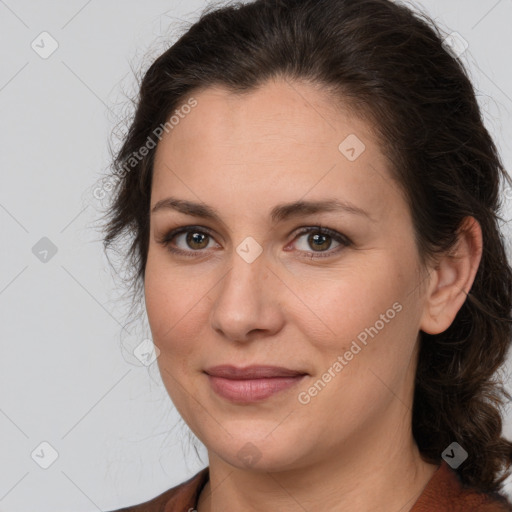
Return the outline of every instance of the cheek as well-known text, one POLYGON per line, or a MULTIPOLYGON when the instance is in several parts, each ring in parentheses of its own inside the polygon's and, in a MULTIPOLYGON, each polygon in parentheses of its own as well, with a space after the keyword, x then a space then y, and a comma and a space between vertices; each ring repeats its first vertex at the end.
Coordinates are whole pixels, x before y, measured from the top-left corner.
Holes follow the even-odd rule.
MULTIPOLYGON (((336 353, 342 356, 343 369, 338 382, 345 392, 353 393, 355 397, 364 397, 365 403, 371 403, 380 398, 392 398, 394 389, 400 396, 403 383, 406 382, 414 364, 413 357, 418 335, 418 314, 405 293, 400 294, 391 294, 386 301, 379 305, 375 314, 358 319, 359 325, 351 325, 352 336, 344 338, 342 347, 336 353)), ((357 408, 357 403, 352 404, 357 408)))
POLYGON ((182 324, 187 311, 191 307, 187 307, 191 294, 179 292, 183 289, 183 280, 175 271, 170 272, 160 255, 152 255, 151 249, 146 267, 144 286, 145 294, 145 304, 149 323, 154 341, 159 347, 162 352, 170 348, 170 341, 174 339, 182 324))
MULTIPOLYGON (((308 285, 310 304, 315 304, 315 310, 322 321, 312 314, 307 315, 311 323, 297 317, 316 358, 314 383, 320 379, 329 382, 317 402, 318 407, 333 400, 344 404, 348 410, 361 412, 368 404, 385 403, 394 396, 387 387, 398 390, 408 377, 419 326, 419 313, 417 295, 411 292, 417 279, 414 266, 404 260, 399 260, 395 257, 380 258, 364 268, 346 272, 338 282, 324 283, 316 287, 308 285)), ((318 383, 317 389, 324 389, 322 383, 318 383)))
POLYGON ((332 274, 327 278, 305 274, 297 285, 302 301, 295 310, 296 320, 313 343, 321 343, 325 348, 341 351, 360 335, 364 341, 365 331, 376 324, 379 331, 387 329, 397 315, 396 309, 405 308, 404 300, 408 289, 407 283, 409 279, 394 261, 381 258, 362 267, 341 269, 337 278, 333 279, 332 274))
POLYGON ((191 355, 198 350, 198 346, 205 337, 204 330, 207 326, 208 310, 212 305, 207 294, 212 285, 205 281, 205 276, 194 276, 191 269, 184 269, 170 268, 165 261, 165 257, 157 255, 153 257, 149 256, 145 276, 145 300, 148 319, 154 343, 160 349, 159 363, 170 371, 185 371, 192 360, 191 355))
POLYGON ((175 308, 169 307, 172 303, 172 296, 175 292, 168 286, 165 278, 162 278, 162 274, 159 275, 153 268, 148 266, 146 270, 145 283, 145 304, 149 323, 154 341, 159 344, 165 336, 165 333, 174 325, 176 312, 175 308))
POLYGON ((191 380, 192 374, 190 365, 193 360, 192 356, 200 336, 197 331, 199 324, 196 319, 196 315, 200 312, 198 301, 204 292, 197 297, 190 293, 182 292, 184 286, 192 290, 190 278, 184 278, 185 274, 172 271, 165 265, 165 261, 157 261, 158 257, 148 257, 144 284, 146 308, 153 341, 160 351, 157 361, 162 381, 173 403, 188 424, 194 416, 189 409, 194 404, 190 397, 190 391, 194 384, 191 380))
POLYGON ((316 373, 300 391, 300 404, 307 403, 303 411, 312 417, 329 417, 324 426, 324 435, 338 438, 341 430, 353 431, 359 428, 361 422, 376 421, 390 405, 398 399, 406 404, 411 372, 414 364, 413 356, 415 345, 415 321, 401 301, 397 301, 386 308, 377 307, 378 315, 367 315, 368 305, 353 317, 345 319, 339 329, 344 331, 336 341, 317 338, 314 352, 316 373), (339 410, 339 419, 333 420, 332 409, 339 410), (380 316, 382 310, 384 321, 380 316))

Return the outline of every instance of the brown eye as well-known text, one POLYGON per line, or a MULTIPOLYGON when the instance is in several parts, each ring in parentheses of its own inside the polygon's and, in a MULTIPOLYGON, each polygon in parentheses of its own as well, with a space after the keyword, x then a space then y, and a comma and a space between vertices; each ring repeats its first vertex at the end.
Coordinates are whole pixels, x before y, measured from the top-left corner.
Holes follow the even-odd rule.
POLYGON ((302 247, 296 242, 300 252, 304 253, 312 259, 320 257, 327 257, 335 254, 344 248, 352 245, 352 241, 337 231, 322 227, 309 227, 302 230, 295 240, 299 240, 307 234, 306 243, 302 243, 302 247), (332 250, 328 250, 331 248, 333 241, 338 245, 332 250))
POLYGON ((332 240, 328 235, 322 234, 309 234, 308 239, 309 246, 314 248, 314 250, 318 250, 329 249, 331 244, 332 240))
POLYGON ((200 232, 194 231, 190 231, 186 233, 185 240, 188 247, 196 250, 203 249, 208 245, 208 239, 209 235, 200 232), (206 239, 206 244, 204 243, 206 239))
MULTIPOLYGON (((295 240, 299 240, 307 235, 305 247, 301 248, 299 243, 298 252, 306 256, 310 259, 332 256, 344 248, 352 245, 351 240, 335 230, 318 226, 320 227, 309 227, 302 229, 295 240), (333 240, 337 245, 331 250, 333 240)), ((209 246, 210 242, 215 242, 214 238, 206 229, 192 226, 188 226, 175 229, 170 232, 159 242, 166 247, 169 252, 185 256, 200 256, 209 246)))
POLYGON ((195 256, 195 253, 205 252, 203 250, 208 248, 210 242, 214 241, 213 237, 203 228, 199 229, 193 226, 192 226, 175 229, 170 232, 161 240, 158 242, 166 247, 169 252, 187 256, 195 256))

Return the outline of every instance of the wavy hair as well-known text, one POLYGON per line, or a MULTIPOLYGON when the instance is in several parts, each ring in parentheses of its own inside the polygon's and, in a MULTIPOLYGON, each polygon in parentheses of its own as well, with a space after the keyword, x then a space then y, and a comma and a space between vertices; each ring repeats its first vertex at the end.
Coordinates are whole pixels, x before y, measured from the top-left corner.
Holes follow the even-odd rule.
POLYGON ((500 185, 512 185, 494 143, 484 124, 469 75, 459 59, 449 50, 439 27, 426 15, 389 0, 258 0, 207 8, 196 22, 153 62, 143 76, 130 128, 112 162, 113 176, 117 176, 104 230, 104 246, 106 250, 128 233, 130 243, 123 254, 130 267, 130 285, 137 295, 143 286, 149 239, 149 214, 154 148, 135 162, 127 173, 127 163, 184 100, 194 93, 214 85, 221 85, 236 94, 250 91, 276 76, 323 85, 374 125, 384 152, 392 164, 393 176, 405 194, 412 215, 416 241, 423 264, 453 247, 465 217, 475 217, 483 231, 483 253, 474 283, 454 321, 446 331, 433 336, 420 331, 420 349, 416 376, 412 420, 413 436, 425 461, 440 463, 443 450, 454 440, 469 452, 469 458, 456 470, 464 484, 486 492, 498 491, 509 474, 512 461, 512 443, 502 436, 502 410, 505 398, 511 399, 498 375, 505 360, 512 336, 512 273, 500 227, 500 185))

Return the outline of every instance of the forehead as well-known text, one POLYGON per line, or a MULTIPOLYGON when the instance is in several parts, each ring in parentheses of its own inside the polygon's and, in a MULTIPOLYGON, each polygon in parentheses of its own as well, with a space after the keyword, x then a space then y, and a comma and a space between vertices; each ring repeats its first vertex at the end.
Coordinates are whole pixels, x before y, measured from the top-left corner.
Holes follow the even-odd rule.
POLYGON ((283 200, 296 200, 308 194, 308 199, 321 199, 327 193, 344 196, 352 201, 374 202, 374 208, 382 207, 386 193, 396 194, 396 190, 383 190, 383 181, 389 185, 388 161, 381 151, 372 126, 357 116, 332 95, 314 85, 277 80, 270 81, 250 92, 237 94, 221 87, 212 87, 190 94, 198 103, 188 114, 182 115, 178 124, 164 136, 158 144, 154 167, 152 204, 159 200, 165 191, 180 191, 190 199, 200 198, 208 202, 236 200, 232 193, 236 190, 240 202, 257 202, 280 193, 283 200))
POLYGON ((291 82, 285 79, 274 79, 267 82, 255 89, 242 93, 236 93, 219 86, 203 89, 194 94, 197 104, 191 113, 184 117, 173 131, 176 144, 191 141, 201 141, 197 147, 197 151, 222 147, 227 153, 230 147, 253 146, 259 150, 259 157, 266 150, 278 149, 279 153, 288 148, 296 149, 297 144, 337 149, 338 143, 347 135, 347 131, 357 132, 361 138, 369 139, 371 128, 353 113, 340 100, 317 85, 300 82, 291 82))

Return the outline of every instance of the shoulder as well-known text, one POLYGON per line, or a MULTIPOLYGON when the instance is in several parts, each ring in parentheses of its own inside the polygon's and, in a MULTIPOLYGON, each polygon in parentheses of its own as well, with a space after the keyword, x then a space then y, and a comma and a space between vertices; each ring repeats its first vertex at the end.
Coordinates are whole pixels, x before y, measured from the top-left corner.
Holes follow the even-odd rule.
POLYGON ((512 512, 512 505, 505 497, 498 493, 483 493, 469 487, 464 486, 456 472, 443 460, 438 470, 434 474, 410 512, 423 512, 435 510, 440 512, 444 511, 457 512, 512 512))
POLYGON ((172 511, 186 512, 195 508, 200 492, 208 480, 209 476, 209 467, 205 468, 188 480, 166 491, 154 498, 146 502, 120 509, 112 512, 174 512, 172 511))

